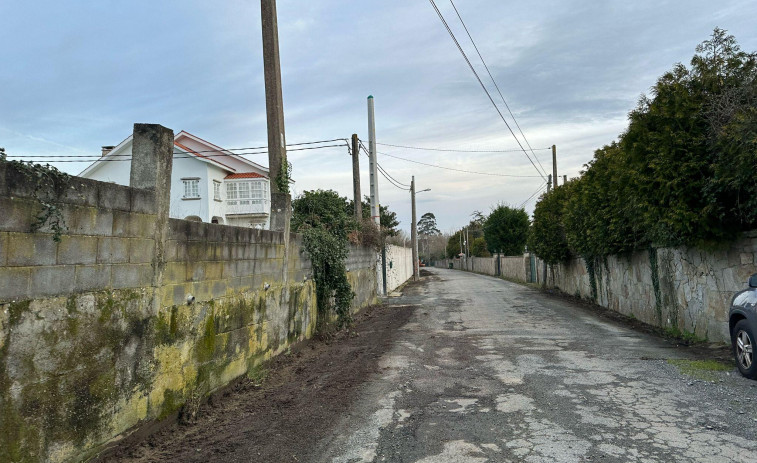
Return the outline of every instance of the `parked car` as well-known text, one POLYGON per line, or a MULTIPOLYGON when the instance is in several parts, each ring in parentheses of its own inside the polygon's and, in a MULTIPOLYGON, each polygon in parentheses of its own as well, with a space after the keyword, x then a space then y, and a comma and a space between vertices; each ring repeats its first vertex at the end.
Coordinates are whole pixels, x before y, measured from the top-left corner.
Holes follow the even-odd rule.
POLYGON ((729 313, 729 325, 734 355, 738 368, 743 376, 753 379, 757 379, 757 366, 754 355, 757 326, 757 273, 749 278, 748 284, 749 288, 738 293, 734 296, 729 313))

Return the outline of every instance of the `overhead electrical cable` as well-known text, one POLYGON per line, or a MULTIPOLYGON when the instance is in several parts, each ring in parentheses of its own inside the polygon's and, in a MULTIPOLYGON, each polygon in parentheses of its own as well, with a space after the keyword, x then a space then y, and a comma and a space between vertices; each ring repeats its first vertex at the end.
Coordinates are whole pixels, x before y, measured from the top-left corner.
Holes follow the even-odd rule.
MULTIPOLYGON (((112 155, 118 158, 112 158, 104 159, 100 156, 92 155, 7 155, 7 158, 18 158, 21 160, 29 158, 36 159, 41 159, 40 163, 45 161, 58 163, 69 162, 109 162, 130 161, 132 156, 127 154, 119 155, 112 155), (67 158, 80 158, 71 160, 67 158)), ((287 149, 287 152, 303 151, 338 147, 343 148, 344 144, 331 144, 333 145, 314 146, 299 148, 287 149)), ((235 155, 238 156, 248 155, 267 154, 267 150, 262 152, 241 153, 229 154, 203 155, 199 157, 205 158, 228 157, 235 155)), ((195 156, 174 156, 173 159, 190 159, 195 158, 195 156)), ((191 153, 199 153, 203 151, 191 151, 191 153)), ((212 150, 217 152, 223 150, 212 150)), ((212 152, 208 149, 206 152, 212 152)))
POLYGON ((408 188, 410 187, 410 185, 402 183, 388 173, 385 168, 382 167, 377 161, 377 167, 382 170, 383 170, 385 174, 392 178, 392 180, 398 184, 408 188))
POLYGON ((546 180, 545 174, 538 168, 525 149, 507 121, 484 84, 465 52, 462 48, 444 17, 434 1, 435 0, 429 0, 446 29, 471 70, 502 120, 505 124, 513 137, 516 141, 530 162, 544 180, 546 180))
POLYGON ((458 172, 482 175, 502 177, 521 178, 543 178, 542 176, 501 174, 497 173, 483 172, 473 171, 448 167, 439 165, 432 164, 414 160, 404 158, 390 154, 382 152, 376 152, 379 154, 408 162, 414 163, 430 167, 458 172))
POLYGON ((523 208, 527 203, 546 188, 546 185, 543 185, 539 187, 536 192, 535 192, 528 198, 519 205, 518 208, 519 209, 523 208))
MULTIPOLYGON (((382 143, 376 142, 377 145, 416 150, 431 151, 445 152, 468 153, 501 153, 518 152, 522 152, 522 149, 500 150, 466 150, 454 149, 434 148, 420 147, 382 143)), ((546 148, 536 148, 536 150, 551 150, 551 146, 546 148)))
POLYGON ((386 173, 384 169, 377 163, 378 172, 391 184, 397 188, 405 191, 409 191, 411 189, 403 187, 395 183, 394 182, 390 177, 392 177, 387 173, 386 173))
POLYGON ((450 0, 450 2, 476 51, 490 78, 510 115, 515 123, 520 133, 540 167, 546 172, 533 149, 527 139, 517 120, 512 112, 492 74, 488 67, 473 38, 454 3, 453 0, 450 0))

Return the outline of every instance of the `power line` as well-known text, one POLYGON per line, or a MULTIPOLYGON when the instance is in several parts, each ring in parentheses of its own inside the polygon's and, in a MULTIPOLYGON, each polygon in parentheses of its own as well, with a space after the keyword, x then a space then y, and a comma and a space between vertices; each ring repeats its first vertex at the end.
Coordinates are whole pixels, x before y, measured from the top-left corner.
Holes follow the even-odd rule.
POLYGON ((387 173, 380 166, 379 168, 377 163, 377 169, 380 174, 393 186, 404 191, 409 191, 409 189, 396 184, 393 180, 391 180, 387 173))
MULTIPOLYGON (((194 153, 225 153, 217 155, 206 155, 205 157, 243 155, 267 154, 267 145, 262 147, 234 148, 226 148, 210 150, 189 150, 194 153), (254 151, 257 150, 266 150, 266 151, 237 153, 226 153, 232 151, 254 151)), ((98 159, 103 156, 97 155, 35 155, 21 156, 17 155, 12 157, 39 158, 89 158, 98 159)), ((340 141, 346 142, 347 138, 339 138, 335 139, 288 144, 285 146, 301 146, 335 142, 340 141)), ((299 151, 307 149, 319 149, 317 148, 304 148, 302 149, 292 149, 287 151, 299 151)), ((341 144, 337 145, 330 145, 325 147, 343 146, 341 144)), ((130 156, 125 154, 116 154, 115 156, 130 156)))
MULTIPOLYGON (((21 155, 8 155, 7 158, 21 158, 21 160, 28 158, 39 158, 57 163, 70 162, 110 162, 129 161, 132 159, 130 155, 125 154, 123 155, 115 155, 119 159, 104 159, 90 155, 38 155, 31 155, 27 156, 21 155), (75 160, 67 159, 56 159, 59 158, 84 158, 75 160)), ((328 145, 288 149, 287 152, 311 150, 338 147, 344 147, 343 143, 328 145)), ((218 154, 214 155, 203 155, 202 158, 229 157, 234 156, 231 154, 218 154)), ((240 156, 244 155, 263 154, 267 154, 267 152, 243 153, 233 154, 240 156)), ((193 156, 174 156, 173 159, 191 159, 196 158, 193 156)), ((199 151, 192 151, 195 153, 199 153, 199 151)), ((213 150, 217 152, 222 150, 213 150)), ((211 152, 209 150, 205 152, 211 152)))
POLYGON ((383 169, 386 174, 390 177, 397 183, 405 187, 409 188, 411 186, 408 184, 404 184, 404 183, 399 181, 388 173, 385 168, 383 168, 377 161, 377 166, 382 169, 383 169))
POLYGON ((398 181, 385 170, 381 165, 377 163, 377 167, 380 172, 388 180, 396 187, 409 191, 409 185, 404 184, 398 181))
POLYGON ((494 176, 501 177, 524 178, 544 178, 540 176, 518 175, 502 174, 486 172, 480 172, 454 168, 432 164, 426 163, 419 161, 404 158, 386 153, 382 152, 376 152, 379 154, 408 162, 414 163, 430 167, 447 170, 466 173, 481 175, 494 176))
POLYGON ((474 40, 453 1, 454 0, 449 0, 458 17, 484 66, 490 78, 518 129, 520 133, 540 167, 541 167, 544 172, 545 170, 527 139, 517 120, 511 110, 487 65, 474 40))
POLYGON ((433 0, 429 0, 449 34, 471 70, 497 112, 520 147, 523 152, 542 178, 542 179, 546 180, 546 178, 536 165, 523 147, 522 145, 505 118, 486 87, 456 38, 450 27, 444 18, 441 12, 433 0))
POLYGON ((529 201, 546 188, 546 184, 545 186, 544 184, 539 187, 539 189, 523 202, 518 206, 518 209, 524 208, 524 207, 529 201))
MULTIPOLYGON (((408 149, 430 151, 446 152, 467 153, 499 153, 520 152, 523 151, 519 149, 503 150, 466 150, 450 149, 434 148, 420 147, 382 143, 376 142, 377 145, 387 146, 391 147, 408 149)), ((550 150, 551 146, 546 148, 538 148, 535 150, 550 150)))

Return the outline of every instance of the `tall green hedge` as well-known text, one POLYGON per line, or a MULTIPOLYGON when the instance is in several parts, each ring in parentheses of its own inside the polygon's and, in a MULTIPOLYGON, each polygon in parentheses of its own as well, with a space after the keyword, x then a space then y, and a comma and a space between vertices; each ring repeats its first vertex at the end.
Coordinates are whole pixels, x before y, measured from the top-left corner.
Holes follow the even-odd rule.
POLYGON ((684 245, 702 247, 733 239, 741 232, 757 226, 757 55, 741 51, 734 38, 721 29, 715 29, 710 39, 699 45, 689 67, 679 64, 659 78, 649 97, 642 95, 636 108, 629 114, 629 126, 617 141, 598 150, 579 178, 542 196, 535 210, 529 246, 539 255, 550 261, 564 260, 573 253, 588 259, 658 246, 684 245))

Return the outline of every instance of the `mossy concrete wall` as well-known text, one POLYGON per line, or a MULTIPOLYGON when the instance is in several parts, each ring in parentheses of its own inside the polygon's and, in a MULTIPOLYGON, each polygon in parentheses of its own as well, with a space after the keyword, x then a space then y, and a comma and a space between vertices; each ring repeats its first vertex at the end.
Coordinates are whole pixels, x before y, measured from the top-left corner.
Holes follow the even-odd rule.
MULTIPOLYGON (((0 223, 0 462, 83 461, 110 442, 120 439, 147 421, 162 419, 241 376, 294 343, 312 335, 316 322, 316 300, 309 262, 299 235, 291 234, 287 251, 282 233, 168 219, 159 206, 158 196, 168 197, 161 189, 138 189, 73 178, 64 193, 54 198, 67 227, 57 243, 50 228, 29 232, 41 206, 23 171, 0 161, 0 207, 5 217, 0 223)), ((375 252, 357 247, 351 250, 348 277, 356 294, 354 311, 376 299, 375 252)))

